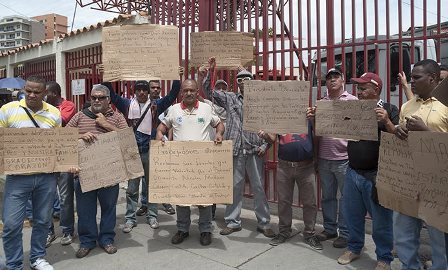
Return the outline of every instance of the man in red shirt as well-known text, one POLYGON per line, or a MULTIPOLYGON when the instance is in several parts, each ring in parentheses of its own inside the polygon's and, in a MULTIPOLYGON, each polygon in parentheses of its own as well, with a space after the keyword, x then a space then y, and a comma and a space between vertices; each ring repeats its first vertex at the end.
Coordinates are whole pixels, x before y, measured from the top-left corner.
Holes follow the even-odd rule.
POLYGON ((46 97, 46 102, 58 108, 61 114, 62 120, 62 124, 64 127, 75 114, 76 112, 76 107, 74 103, 65 99, 61 97, 61 89, 60 85, 56 82, 55 81, 51 81, 46 84, 46 88, 48 92, 47 96, 46 97))

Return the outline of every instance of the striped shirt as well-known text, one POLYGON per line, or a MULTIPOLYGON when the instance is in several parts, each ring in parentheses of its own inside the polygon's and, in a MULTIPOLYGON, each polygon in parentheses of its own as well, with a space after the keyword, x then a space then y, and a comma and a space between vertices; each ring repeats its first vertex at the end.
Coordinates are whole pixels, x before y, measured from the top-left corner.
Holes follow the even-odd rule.
MULTIPOLYGON (((79 128, 79 135, 84 134, 90 132, 97 135, 98 134, 110 132, 108 130, 96 124, 96 120, 91 118, 80 111, 72 117, 72 118, 66 126, 67 127, 75 127, 79 128)), ((124 129, 128 127, 127 123, 124 117, 121 113, 114 112, 110 107, 107 112, 103 114, 105 115, 107 121, 116 127, 120 129, 124 129)))
POLYGON ((17 101, 11 102, 6 104, 0 108, 0 127, 9 128, 33 128, 36 126, 34 124, 27 114, 24 108, 29 112, 38 124, 40 128, 50 128, 61 127, 62 123, 60 111, 55 107, 43 101, 43 106, 41 110, 35 112, 28 108, 27 107, 25 99, 20 100, 22 101, 17 101))
MULTIPOLYGON (((319 141, 319 158, 330 160, 344 160, 348 159, 347 147, 348 141, 344 139, 333 138, 329 137, 321 137, 319 141)), ((350 94, 345 90, 338 98, 338 100, 356 100, 359 99, 350 94)), ((328 96, 324 96, 323 100, 330 100, 328 96)))

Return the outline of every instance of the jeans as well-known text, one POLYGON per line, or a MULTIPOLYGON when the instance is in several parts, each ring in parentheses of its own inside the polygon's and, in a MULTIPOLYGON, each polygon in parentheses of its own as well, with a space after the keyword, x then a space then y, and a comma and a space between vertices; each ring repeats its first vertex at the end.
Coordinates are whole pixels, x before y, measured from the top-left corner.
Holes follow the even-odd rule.
POLYGON ((100 246, 103 247, 109 244, 113 244, 115 235, 114 229, 116 224, 116 207, 119 191, 119 184, 109 187, 101 188, 87 192, 82 193, 78 177, 75 180, 75 189, 78 218, 78 231, 80 243, 80 247, 91 249, 95 247, 97 241, 100 246), (101 218, 98 235, 98 229, 96 217, 97 213, 97 200, 99 201, 101 212, 101 218))
POLYGON ((372 237, 376 246, 376 250, 377 260, 390 264, 394 259, 392 254, 393 244, 393 233, 392 210, 383 207, 372 200, 372 190, 377 174, 377 170, 355 170, 348 167, 343 191, 344 195, 343 200, 343 212, 349 233, 348 242, 348 249, 356 254, 360 254, 365 242, 365 218, 367 211, 372 219, 372 237))
MULTIPOLYGON (((177 227, 178 231, 188 232, 191 222, 190 216, 191 214, 191 210, 189 206, 176 206, 177 218, 177 227)), ((212 225, 211 221, 212 219, 212 215, 211 206, 198 206, 199 210, 199 229, 200 233, 207 232, 212 232, 212 225)))
MULTIPOLYGON (((139 193, 140 177, 138 178, 132 179, 128 181, 128 187, 126 191, 126 210, 125 217, 126 223, 136 224, 137 222, 136 216, 138 201, 139 193)), ((142 205, 147 205, 148 209, 146 216, 148 220, 153 218, 157 219, 158 213, 158 204, 154 203, 149 203, 143 204, 142 201, 142 205)), ((141 179, 149 179, 149 153, 148 152, 144 153, 140 153, 141 161, 143 165, 145 176, 141 179)), ((146 189, 146 195, 148 192, 147 181, 142 181, 142 194, 146 189)), ((143 194, 141 199, 143 200, 143 194)))
POLYGON ((3 210, 3 246, 5 254, 7 267, 11 270, 19 269, 23 269, 23 251, 22 234, 23 222, 25 218, 26 204, 31 195, 33 209, 33 223, 31 239, 30 258, 30 262, 34 262, 37 259, 46 256, 46 241, 48 230, 52 217, 53 197, 56 190, 56 175, 51 173, 47 174, 43 174, 23 175, 10 175, 6 176, 3 210))
POLYGON ((316 181, 313 163, 312 161, 306 161, 290 163, 280 160, 278 161, 277 177, 278 210, 279 220, 279 233, 286 237, 289 237, 291 233, 292 217, 292 207, 295 183, 297 183, 299 192, 299 196, 303 205, 303 218, 305 226, 304 235, 309 236, 315 234, 315 225, 317 212, 316 191, 316 181))
POLYGON ((255 154, 251 154, 247 155, 240 152, 238 155, 233 157, 233 204, 227 205, 225 213, 225 221, 228 227, 233 228, 237 228, 241 227, 241 221, 240 217, 242 206, 243 195, 245 182, 245 176, 246 170, 249 177, 252 192, 254 193, 254 210, 258 223, 258 227, 261 229, 266 229, 270 227, 270 216, 269 207, 263 186, 264 182, 264 174, 263 159, 255 154))
MULTIPOLYGON (((62 230, 63 234, 69 234, 73 235, 74 231, 74 175, 69 173, 60 173, 59 178, 58 176, 57 184, 59 192, 60 202, 60 226, 62 230)), ((54 233, 54 225, 52 222, 49 231, 50 233, 54 233)))
MULTIPOLYGON (((420 219, 412 217, 396 212, 393 213, 393 219, 395 247, 399 258, 402 263, 402 270, 417 270, 421 269, 421 264, 418 258, 418 251, 420 244, 420 232, 424 222, 420 219)), ((427 225, 430 238, 430 242, 432 253, 432 267, 428 268, 430 270, 447 270, 447 264, 445 246, 445 240, 443 232, 431 226, 427 225)))
POLYGON ((322 211, 324 223, 324 230, 330 234, 335 234, 339 231, 339 236, 346 238, 348 238, 348 231, 344 219, 342 210, 343 192, 343 187, 348 164, 348 160, 333 160, 319 159, 319 163, 318 166, 321 183, 322 195, 322 211), (338 204, 337 194, 338 188, 342 196, 338 204))

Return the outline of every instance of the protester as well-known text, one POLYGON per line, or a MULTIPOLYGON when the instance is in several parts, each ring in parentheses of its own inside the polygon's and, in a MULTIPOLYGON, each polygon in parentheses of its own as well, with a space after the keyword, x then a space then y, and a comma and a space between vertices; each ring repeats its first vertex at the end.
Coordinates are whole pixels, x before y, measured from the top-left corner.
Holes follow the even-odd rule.
MULTIPOLYGON (((167 134, 169 129, 173 128, 173 141, 212 141, 213 128, 216 128, 215 140, 216 144, 222 142, 224 127, 220 120, 209 105, 198 101, 198 87, 197 82, 191 79, 186 79, 181 86, 182 102, 172 106, 160 125, 158 126, 156 139, 162 141, 165 134, 167 134)), ((171 242, 174 244, 180 244, 189 236, 190 218, 191 213, 190 206, 185 206, 177 205, 177 226, 178 232, 172 237, 171 242)), ((206 246, 211 243, 211 234, 212 230, 211 223, 211 206, 199 206, 199 221, 200 241, 201 245, 206 246)))
MULTIPOLYGON (((76 257, 81 258, 87 256, 92 249, 96 247, 97 243, 109 254, 117 253, 117 249, 114 244, 116 217, 116 207, 119 190, 118 184, 109 187, 105 187, 86 192, 82 192, 78 177, 74 180, 75 186, 76 201, 78 217, 78 231, 80 243, 80 247, 76 253, 76 257), (98 234, 97 222, 96 218, 97 212, 97 200, 99 201, 101 212, 101 220, 98 234)), ((95 85, 90 93, 91 105, 89 109, 78 112, 68 123, 66 127, 75 127, 79 128, 79 134, 81 139, 88 143, 92 143, 97 139, 97 135, 108 132, 128 128, 127 124, 122 114, 113 111, 110 105, 110 91, 106 86, 100 85, 95 85)))
MULTIPOLYGON (((126 191, 126 206, 125 223, 122 230, 125 233, 129 233, 137 224, 136 216, 146 215, 147 222, 153 230, 159 228, 157 203, 148 203, 149 156, 150 140, 155 138, 157 125, 159 121, 158 116, 166 110, 176 99, 180 89, 180 83, 178 80, 174 81, 170 92, 165 98, 160 98, 160 81, 154 81, 149 82, 141 80, 136 82, 134 86, 135 98, 129 99, 121 97, 114 92, 110 84, 107 85, 111 91, 111 100, 120 112, 127 116, 128 121, 133 128, 145 174, 143 178, 139 177, 128 181, 128 187, 126 191), (140 209, 137 209, 139 193, 140 179, 142 179, 142 194, 141 199, 142 205, 140 209)), ((174 210, 170 204, 167 212, 174 215, 174 210)), ((184 70, 180 69, 180 76, 184 70)))
MULTIPOLYGON (((45 244, 52 216, 51 214, 56 188, 57 175, 53 173, 35 173, 29 174, 6 175, 3 211, 3 246, 5 254, 7 268, 11 270, 23 269, 23 251, 22 234, 23 222, 25 218, 25 211, 28 198, 31 198, 32 204, 33 223, 31 240, 30 257, 30 268, 40 270, 52 270, 53 268, 44 258, 46 254, 45 244)), ((47 93, 45 86, 45 80, 39 77, 32 76, 27 78, 24 88, 25 98, 19 101, 11 102, 3 106, 0 110, 0 127, 5 128, 51 128, 60 127, 62 124, 61 116, 59 110, 53 106, 43 101, 47 93)))
MULTIPOLYGON (((321 137, 318 141, 318 155, 319 159, 317 168, 321 179, 322 197, 322 210, 324 231, 316 235, 320 241, 323 241, 336 238, 332 245, 336 248, 343 248, 347 247, 348 232, 343 215, 342 208, 343 191, 344 181, 348 164, 347 144, 347 140, 327 137, 321 137), (338 203, 337 193, 338 189, 341 194, 341 198, 338 203)), ((357 100, 357 98, 344 90, 344 85, 345 81, 342 72, 338 69, 332 68, 327 71, 326 78, 327 94, 322 100, 357 100)), ((314 120, 315 108, 309 108, 309 117, 314 120)))
MULTIPOLYGON (((348 153, 349 163, 344 184, 343 211, 349 234, 348 239, 348 250, 338 258, 338 263, 345 265, 360 257, 364 245, 365 237, 365 217, 368 212, 372 220, 372 236, 376 246, 377 264, 375 270, 390 270, 390 264, 394 259, 392 254, 393 244, 393 234, 392 211, 381 206, 378 201, 375 187, 378 164, 380 141, 371 141, 362 140, 358 141, 349 141, 347 149, 348 153)), ((359 78, 353 78, 352 81, 357 84, 357 91, 359 100, 375 100, 379 106, 375 109, 378 122, 378 137, 380 140, 382 131, 391 133, 395 133, 395 126, 399 121, 399 112, 397 107, 380 99, 383 83, 379 76, 373 73, 365 73, 359 78)))
POLYGON ((323 250, 322 244, 316 236, 315 227, 317 213, 316 184, 316 178, 313 161, 313 128, 311 122, 308 122, 308 133, 300 134, 288 134, 278 135, 268 134, 261 130, 258 135, 273 144, 278 137, 278 153, 277 182, 278 209, 279 225, 279 233, 271 240, 270 245, 275 246, 285 242, 291 236, 292 216, 292 207, 295 183, 297 183, 300 198, 303 205, 303 219, 305 227, 303 233, 305 243, 315 250, 323 250))
MULTIPOLYGON (((411 78, 411 87, 416 96, 401 106, 399 126, 396 126, 396 136, 403 140, 407 139, 409 131, 423 131, 448 132, 448 108, 438 100, 432 96, 432 92, 437 86, 440 80, 440 68, 435 61, 427 59, 417 62, 412 69, 411 78)), ((421 264, 418 258, 418 251, 420 243, 420 234, 423 224, 423 220, 403 214, 398 212, 394 212, 393 219, 394 241, 398 256, 402 264, 402 270, 421 269, 421 264)), ((443 270, 447 269, 447 263, 444 234, 439 230, 427 224, 432 252, 432 266, 427 269, 434 270, 443 270)))
MULTIPOLYGON (((62 245, 67 245, 71 244, 74 236, 74 178, 73 174, 67 173, 59 173, 57 180, 57 189, 55 195, 55 200, 54 205, 59 205, 60 211, 59 215, 60 225, 63 234, 60 241, 62 245)), ((57 82, 51 81, 46 84, 47 93, 46 100, 48 103, 58 108, 61 114, 62 124, 64 127, 76 113, 76 107, 74 103, 61 97, 61 87, 57 82)), ((47 238, 46 247, 50 246, 52 242, 57 238, 54 229, 54 224, 52 221, 47 238)), ((53 217, 55 217, 55 211, 53 208, 53 217)))

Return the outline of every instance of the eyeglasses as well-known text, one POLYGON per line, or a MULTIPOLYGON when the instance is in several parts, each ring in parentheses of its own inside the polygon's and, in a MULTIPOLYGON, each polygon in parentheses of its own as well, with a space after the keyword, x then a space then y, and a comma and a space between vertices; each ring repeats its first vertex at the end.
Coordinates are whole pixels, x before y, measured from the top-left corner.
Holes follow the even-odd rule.
POLYGON ((238 84, 242 84, 245 80, 251 80, 251 78, 249 77, 239 77, 241 78, 237 78, 237 82, 238 84))
POLYGON ((92 96, 89 98, 93 101, 97 101, 95 100, 102 101, 106 100, 106 99, 110 96, 92 96))

